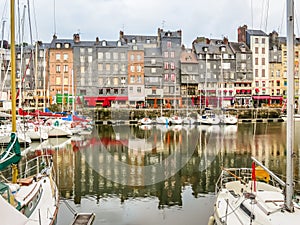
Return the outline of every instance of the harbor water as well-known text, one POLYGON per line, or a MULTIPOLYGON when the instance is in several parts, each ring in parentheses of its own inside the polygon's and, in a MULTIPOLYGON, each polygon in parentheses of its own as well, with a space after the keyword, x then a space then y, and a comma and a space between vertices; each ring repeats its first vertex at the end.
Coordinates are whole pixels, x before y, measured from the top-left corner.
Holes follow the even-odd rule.
MULTIPOLYGON (((251 167, 251 155, 262 162, 276 174, 284 180, 285 174, 286 123, 245 123, 228 126, 173 126, 157 125, 149 126, 127 125, 97 125, 90 136, 76 136, 69 139, 52 139, 51 152, 54 156, 57 184, 59 188, 61 199, 57 225, 63 225, 70 224, 74 215, 79 212, 94 212, 96 216, 94 224, 117 225, 146 225, 150 224, 179 225, 183 224, 196 225, 206 225, 209 217, 213 213, 214 195, 215 184, 221 171, 221 167, 251 167)), ((295 123, 295 130, 294 163, 296 186, 296 190, 299 190, 299 173, 300 123, 295 123)))

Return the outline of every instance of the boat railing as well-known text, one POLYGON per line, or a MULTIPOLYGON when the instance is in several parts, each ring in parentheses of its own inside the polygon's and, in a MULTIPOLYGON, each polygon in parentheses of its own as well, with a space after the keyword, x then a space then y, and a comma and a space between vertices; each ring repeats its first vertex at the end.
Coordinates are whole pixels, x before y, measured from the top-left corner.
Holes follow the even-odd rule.
POLYGON ((27 161, 26 160, 25 167, 20 174, 20 177, 24 178, 29 177, 36 174, 41 173, 44 169, 49 167, 52 162, 52 156, 50 155, 40 155, 42 156, 37 156, 27 161))
MULTIPOLYGON (((226 183, 234 181, 239 181, 242 183, 246 184, 252 181, 252 168, 223 168, 221 174, 218 179, 215 186, 215 193, 217 193, 224 187, 226 183)), ((277 187, 281 188, 286 185, 280 179, 279 181, 277 176, 273 176, 273 173, 270 173, 268 169, 268 171, 264 170, 265 174, 265 176, 260 176, 256 175, 256 180, 258 181, 267 183, 275 187, 277 187)))

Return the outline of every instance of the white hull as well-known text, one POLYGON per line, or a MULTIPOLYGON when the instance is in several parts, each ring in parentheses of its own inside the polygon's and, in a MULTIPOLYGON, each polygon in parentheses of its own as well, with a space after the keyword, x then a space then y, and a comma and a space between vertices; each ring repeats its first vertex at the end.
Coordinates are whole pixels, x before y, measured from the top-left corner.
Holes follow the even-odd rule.
POLYGON ((284 205, 284 198, 283 190, 275 186, 271 185, 271 178, 269 183, 260 181, 256 182, 251 180, 251 169, 224 169, 218 183, 216 188, 217 192, 217 196, 214 213, 215 224, 230 225, 243 224, 262 225, 260 224, 269 225, 278 225, 287 223, 293 225, 299 224, 300 214, 300 205, 294 203, 295 212, 291 213, 287 211, 284 205), (242 180, 243 176, 247 179, 242 180), (231 175, 236 173, 236 176, 231 175), (238 173, 235 171, 241 171, 238 173))
POLYGON ((168 117, 160 116, 162 117, 157 117, 156 119, 156 123, 159 124, 163 124, 164 125, 169 124, 169 118, 168 117))
POLYGON ((170 123, 176 125, 181 125, 183 122, 182 118, 179 116, 172 116, 170 119, 170 123))
MULTIPOLYGON (((4 197, 5 196, 0 195, 1 220, 1 224, 8 224, 45 225, 50 225, 55 224, 58 211, 59 204, 59 200, 58 189, 55 183, 52 179, 51 171, 52 167, 50 167, 33 176, 27 178, 19 179, 17 184, 8 183, 4 183, 12 191, 11 195, 11 199, 14 199, 15 204, 22 208, 20 210, 16 209, 16 205, 10 204, 8 202, 4 197)), ((39 159, 43 159, 40 156, 39 159)))

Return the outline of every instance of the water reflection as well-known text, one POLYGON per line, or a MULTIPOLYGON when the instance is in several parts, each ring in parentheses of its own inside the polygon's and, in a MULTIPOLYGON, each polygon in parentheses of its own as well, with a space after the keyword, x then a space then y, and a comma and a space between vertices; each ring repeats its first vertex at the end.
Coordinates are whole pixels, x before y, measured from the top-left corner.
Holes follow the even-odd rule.
MULTIPOLYGON (((86 211, 91 209, 84 203, 89 195, 92 199, 87 200, 104 208, 107 202, 114 202, 113 211, 122 211, 122 214, 111 216, 103 215, 103 209, 97 209, 106 222, 105 224, 131 224, 129 217, 121 223, 114 223, 114 216, 124 215, 124 204, 132 210, 129 214, 136 211, 136 207, 143 211, 143 201, 147 202, 148 208, 143 218, 147 217, 151 221, 160 224, 184 224, 171 220, 171 222, 151 220, 149 216, 174 207, 181 211, 180 215, 189 218, 189 224, 199 224, 199 213, 190 217, 186 210, 187 204, 197 204, 197 211, 203 211, 208 218, 214 200, 208 200, 202 195, 214 192, 215 183, 223 167, 246 167, 251 165, 250 157, 254 156, 277 174, 284 178, 285 162, 285 123, 259 123, 255 124, 242 124, 227 126, 168 126, 160 125, 148 127, 130 126, 125 125, 115 126, 98 126, 92 136, 73 138, 64 144, 55 148, 54 158, 57 174, 58 185, 63 198, 70 199, 72 204, 82 206, 79 210, 86 211), (127 165, 127 169, 119 166, 120 162, 127 165), (157 211, 149 212, 153 206, 157 211)), ((296 124, 295 142, 295 176, 298 181, 299 175, 299 134, 300 124, 296 124)), ((136 224, 146 224, 137 219, 136 224)), ((55 140, 51 143, 60 142, 60 140, 55 140)), ((207 224, 207 219, 202 224, 207 224)))

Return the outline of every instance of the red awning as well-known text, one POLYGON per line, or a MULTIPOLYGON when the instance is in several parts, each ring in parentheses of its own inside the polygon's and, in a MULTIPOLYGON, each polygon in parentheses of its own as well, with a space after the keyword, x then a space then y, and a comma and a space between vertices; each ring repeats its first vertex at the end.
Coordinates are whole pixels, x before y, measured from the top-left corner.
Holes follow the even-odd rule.
POLYGON ((270 96, 270 99, 273 100, 283 100, 283 97, 281 96, 270 96))
POLYGON ((261 100, 270 99, 270 96, 262 95, 256 95, 258 96, 253 96, 251 97, 255 100, 261 100))

